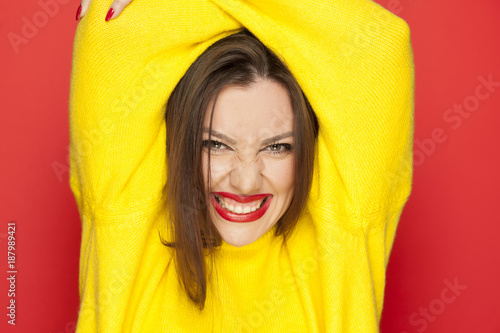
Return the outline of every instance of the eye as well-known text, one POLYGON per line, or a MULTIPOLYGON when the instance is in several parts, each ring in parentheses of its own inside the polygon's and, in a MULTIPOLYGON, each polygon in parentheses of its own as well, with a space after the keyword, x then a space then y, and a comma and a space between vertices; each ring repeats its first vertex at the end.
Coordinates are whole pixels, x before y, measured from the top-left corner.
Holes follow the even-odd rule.
POLYGON ((204 140, 203 142, 203 146, 207 148, 209 148, 213 151, 218 151, 230 148, 221 142, 213 140, 204 140))
POLYGON ((288 144, 276 143, 266 147, 265 150, 267 150, 271 152, 273 154, 278 155, 291 152, 293 148, 292 145, 288 144))

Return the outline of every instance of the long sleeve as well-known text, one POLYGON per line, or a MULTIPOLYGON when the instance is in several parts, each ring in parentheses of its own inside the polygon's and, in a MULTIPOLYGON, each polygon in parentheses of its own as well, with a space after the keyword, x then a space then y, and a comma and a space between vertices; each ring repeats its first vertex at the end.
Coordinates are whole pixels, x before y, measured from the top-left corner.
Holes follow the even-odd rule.
POLYGON ((397 220, 392 215, 403 207, 411 193, 413 154, 414 67, 409 28, 406 22, 373 2, 360 0, 352 1, 246 1, 216 0, 217 4, 248 28, 264 43, 284 58, 310 102, 319 120, 320 130, 318 145, 318 155, 309 206, 313 216, 326 221, 321 225, 328 228, 332 220, 342 221, 342 226, 355 233, 387 225, 388 234, 387 245, 389 251, 397 220))
MULTIPOLYGON (((290 243, 289 265, 305 262, 317 248, 323 254, 317 270, 296 282, 300 289, 286 292, 301 293, 288 298, 293 310, 307 307, 307 318, 315 321, 314 327, 324 327, 327 332, 369 332, 377 330, 382 308, 386 268, 400 215, 411 191, 412 171, 414 67, 409 28, 406 22, 369 0, 304 1, 300 0, 247 1, 239 0, 168 1, 138 0, 132 2, 117 19, 105 23, 104 16, 112 1, 94 0, 78 27, 75 38, 70 93, 70 184, 79 208, 82 227, 79 282, 81 305, 77 332, 144 331, 149 318, 164 318, 158 328, 170 332, 189 332, 175 325, 177 321, 200 328, 208 317, 199 316, 190 306, 166 304, 179 295, 169 252, 159 243, 158 234, 166 219, 163 193, 166 177, 164 109, 170 93, 196 58, 214 42, 245 27, 280 56, 296 78, 316 113, 320 127, 312 188, 307 206, 307 213, 290 243), (171 317, 169 310, 183 312, 171 317)), ((273 252, 277 267, 283 264, 282 252, 273 252)), ((274 325, 287 316, 278 312, 274 325)), ((226 313, 214 307, 211 314, 226 313)))
POLYGON ((105 22, 103 17, 111 1, 92 1, 89 11, 80 22, 75 36, 70 95, 70 184, 79 208, 82 230, 79 273, 80 310, 78 332, 120 332, 126 316, 124 308, 131 298, 139 272, 152 278, 168 265, 169 254, 159 242, 158 230, 166 224, 163 191, 166 180, 164 109, 168 96, 189 66, 209 45, 225 35, 221 30, 233 31, 239 26, 211 3, 184 1, 178 9, 153 1, 136 1, 116 20, 105 22), (157 266, 144 268, 140 264, 156 256, 151 253, 158 254, 157 266), (198 13, 199 18, 196 22, 185 19, 191 5, 193 13, 198 13), (184 14, 184 20, 175 21, 184 14), (146 244, 153 244, 154 248, 148 248, 146 244))

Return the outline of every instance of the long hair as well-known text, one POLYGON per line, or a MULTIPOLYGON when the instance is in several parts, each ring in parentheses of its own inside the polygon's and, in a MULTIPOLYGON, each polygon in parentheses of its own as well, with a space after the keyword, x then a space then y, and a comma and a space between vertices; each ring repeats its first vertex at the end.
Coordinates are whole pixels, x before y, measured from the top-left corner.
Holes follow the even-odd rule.
POLYGON ((282 61, 253 35, 246 28, 214 43, 202 53, 190 67, 172 92, 167 103, 165 116, 166 124, 167 182, 165 187, 170 227, 173 231, 174 241, 170 243, 162 240, 164 245, 175 248, 176 266, 179 280, 187 294, 200 310, 204 309, 207 287, 207 270, 204 256, 213 254, 215 248, 221 245, 221 236, 210 219, 208 193, 210 177, 206 188, 204 183, 202 167, 202 129, 209 102, 214 99, 211 111, 210 126, 211 133, 213 111, 221 88, 227 85, 247 87, 260 79, 281 83, 288 91, 294 115, 295 156, 294 185, 294 194, 289 207, 277 223, 276 236, 283 235, 285 241, 292 232, 307 201, 313 174, 315 142, 318 132, 318 123, 310 104, 290 71, 282 61))

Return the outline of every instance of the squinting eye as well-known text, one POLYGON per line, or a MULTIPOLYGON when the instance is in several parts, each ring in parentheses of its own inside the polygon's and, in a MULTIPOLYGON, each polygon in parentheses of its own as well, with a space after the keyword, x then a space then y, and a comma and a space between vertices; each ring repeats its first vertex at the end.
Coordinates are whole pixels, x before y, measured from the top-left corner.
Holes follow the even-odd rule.
POLYGON ((211 149, 216 150, 223 149, 223 148, 225 145, 218 141, 210 140, 204 140, 203 143, 204 146, 211 149))
POLYGON ((271 153, 276 154, 281 154, 286 153, 292 151, 293 147, 289 144, 284 144, 276 143, 278 144, 273 144, 266 147, 271 153))

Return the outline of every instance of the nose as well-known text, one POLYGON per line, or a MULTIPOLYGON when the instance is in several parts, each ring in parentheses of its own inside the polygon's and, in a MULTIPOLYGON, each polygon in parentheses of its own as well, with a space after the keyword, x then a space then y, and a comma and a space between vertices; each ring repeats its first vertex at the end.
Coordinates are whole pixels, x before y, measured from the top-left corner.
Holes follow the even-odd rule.
POLYGON ((262 177, 263 163, 261 159, 257 157, 249 161, 238 160, 233 164, 233 168, 231 172, 230 178, 231 184, 239 193, 245 195, 249 195, 258 193, 262 185, 262 177))

